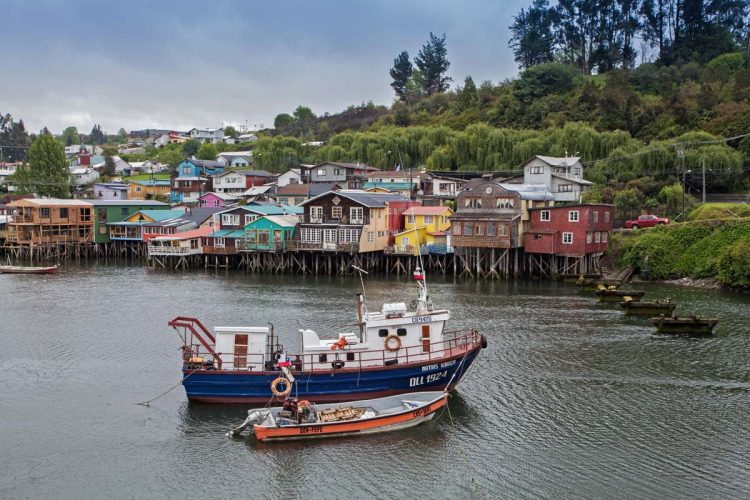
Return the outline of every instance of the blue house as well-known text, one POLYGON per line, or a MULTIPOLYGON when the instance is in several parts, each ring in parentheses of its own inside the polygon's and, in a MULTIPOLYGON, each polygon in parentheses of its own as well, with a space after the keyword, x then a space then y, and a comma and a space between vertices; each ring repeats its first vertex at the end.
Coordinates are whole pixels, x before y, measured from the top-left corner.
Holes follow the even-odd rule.
POLYGON ((224 172, 224 164, 215 161, 191 159, 185 159, 178 166, 176 176, 172 176, 171 181, 170 202, 175 203, 197 204, 201 195, 207 192, 213 191, 212 181, 213 181, 212 175, 220 174, 224 172))

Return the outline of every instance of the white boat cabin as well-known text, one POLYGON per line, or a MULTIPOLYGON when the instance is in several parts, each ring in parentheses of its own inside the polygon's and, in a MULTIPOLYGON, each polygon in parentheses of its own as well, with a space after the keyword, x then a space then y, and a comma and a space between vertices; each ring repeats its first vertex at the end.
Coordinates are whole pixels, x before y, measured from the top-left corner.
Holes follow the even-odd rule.
MULTIPOLYGON (((308 329, 299 330, 301 335, 302 351, 299 355, 285 353, 293 371, 319 371, 346 368, 355 369, 396 365, 439 359, 448 354, 449 346, 443 344, 444 327, 451 314, 446 310, 433 310, 423 294, 417 302, 416 310, 409 311, 404 302, 384 304, 381 311, 367 312, 363 306, 356 332, 339 333, 336 338, 321 339, 315 331, 308 329)), ((222 360, 222 368, 228 370, 250 370, 257 371, 270 368, 279 358, 280 352, 273 346, 276 342, 270 327, 215 327, 216 351, 222 360)))

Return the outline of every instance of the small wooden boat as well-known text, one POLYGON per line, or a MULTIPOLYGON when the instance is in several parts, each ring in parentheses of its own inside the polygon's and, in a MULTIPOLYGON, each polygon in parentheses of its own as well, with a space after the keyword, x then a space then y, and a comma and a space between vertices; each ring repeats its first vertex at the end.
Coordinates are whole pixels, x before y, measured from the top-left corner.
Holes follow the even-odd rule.
POLYGON ((316 405, 306 401, 286 400, 284 406, 258 410, 249 410, 247 419, 238 427, 227 433, 227 436, 239 436, 243 430, 251 425, 256 439, 262 441, 293 440, 360 435, 398 430, 412 427, 432 419, 437 411, 447 405, 448 393, 443 391, 425 391, 360 401, 316 405))
POLYGON ((628 296, 620 304, 626 315, 645 316, 652 317, 660 315, 670 316, 676 307, 677 304, 669 299, 660 299, 653 301, 644 301, 628 300, 628 296))
POLYGON ((658 333, 671 334, 711 335, 715 326, 718 324, 719 319, 701 318, 696 316, 682 317, 682 318, 674 316, 670 317, 663 315, 651 318, 651 322, 655 325, 658 333))
POLYGON ((616 288, 622 285, 622 281, 615 279, 579 279, 574 283, 584 291, 597 291, 600 287, 611 288, 616 288))
POLYGON ((13 274, 51 274, 56 272, 58 268, 58 265, 45 267, 22 266, 4 265, 0 265, 0 273, 13 274))
POLYGON ((625 290, 619 290, 614 287, 599 286, 599 287, 595 293, 599 298, 599 302, 622 302, 627 297, 629 297, 630 301, 638 302, 645 292, 641 291, 625 290))

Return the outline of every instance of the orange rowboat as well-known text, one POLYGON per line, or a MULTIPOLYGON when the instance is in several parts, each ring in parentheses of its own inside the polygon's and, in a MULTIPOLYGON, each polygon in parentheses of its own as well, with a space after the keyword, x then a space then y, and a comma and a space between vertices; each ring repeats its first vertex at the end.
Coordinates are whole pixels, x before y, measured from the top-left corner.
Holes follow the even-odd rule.
POLYGON ((348 436, 392 431, 412 427, 432 419, 437 411, 447 405, 448 393, 440 391, 425 391, 398 395, 375 399, 351 402, 316 405, 305 401, 295 402, 290 406, 297 406, 290 412, 289 406, 258 410, 250 410, 248 417, 242 425, 227 433, 228 436, 236 436, 251 425, 256 439, 260 441, 293 440, 348 436))

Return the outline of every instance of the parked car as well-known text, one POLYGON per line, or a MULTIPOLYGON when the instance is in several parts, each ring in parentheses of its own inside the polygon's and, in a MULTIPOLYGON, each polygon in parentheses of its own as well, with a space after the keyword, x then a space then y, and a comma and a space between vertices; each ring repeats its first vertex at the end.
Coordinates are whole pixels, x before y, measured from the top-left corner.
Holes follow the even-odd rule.
POLYGON ((670 222, 668 218, 658 217, 654 215, 641 215, 635 220, 628 220, 624 222, 624 227, 630 229, 646 228, 661 225, 669 224, 670 222))

